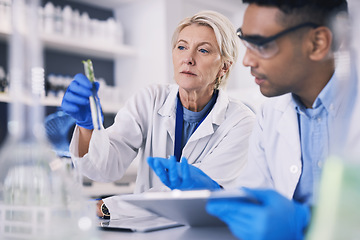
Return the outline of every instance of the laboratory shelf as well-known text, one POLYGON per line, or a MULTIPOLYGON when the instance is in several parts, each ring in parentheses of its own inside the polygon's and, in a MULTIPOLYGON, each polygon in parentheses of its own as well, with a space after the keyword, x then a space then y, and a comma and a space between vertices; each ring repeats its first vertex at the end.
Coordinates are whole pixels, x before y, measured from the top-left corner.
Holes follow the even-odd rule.
MULTIPOLYGON (((67 36, 56 34, 43 34, 41 37, 45 48, 48 49, 74 54, 111 60, 113 60, 120 56, 129 57, 136 56, 136 52, 134 48, 130 46, 122 44, 118 44, 95 40, 90 39, 86 41, 81 39, 78 39, 67 36)), ((0 29, 0 39, 7 40, 10 36, 10 30, 6 29, 0 29)))
MULTIPOLYGON (((41 99, 41 104, 43 104, 45 106, 60 106, 61 104, 61 99, 57 98, 47 97, 41 99)), ((10 97, 7 93, 1 93, 0 96, 0 102, 4 102, 8 103, 12 102, 12 101, 10 97)), ((24 97, 22 100, 23 103, 30 105, 31 103, 31 99, 29 98, 24 97)))
POLYGON ((136 51, 132 47, 113 43, 109 43, 101 41, 91 40, 86 41, 81 39, 77 40, 70 37, 59 35, 43 35, 42 38, 45 48, 73 54, 84 55, 92 57, 107 59, 113 60, 117 57, 122 56, 127 57, 136 56, 136 51))
POLYGON ((95 0, 70 0, 73 2, 79 2, 101 8, 113 9, 120 6, 125 3, 131 3, 137 1, 135 0, 101 0, 103 1, 95 0))
MULTIPOLYGON (((104 113, 108 113, 115 114, 119 111, 122 106, 122 104, 120 103, 115 103, 101 102, 102 109, 104 113)), ((44 106, 57 107, 61 106, 62 97, 45 97, 41 99, 41 104, 44 106)), ((11 99, 9 95, 5 93, 0 93, 0 102, 4 102, 8 103, 11 102, 11 99)), ((31 104, 31 100, 29 99, 24 99, 23 102, 27 104, 31 104)))

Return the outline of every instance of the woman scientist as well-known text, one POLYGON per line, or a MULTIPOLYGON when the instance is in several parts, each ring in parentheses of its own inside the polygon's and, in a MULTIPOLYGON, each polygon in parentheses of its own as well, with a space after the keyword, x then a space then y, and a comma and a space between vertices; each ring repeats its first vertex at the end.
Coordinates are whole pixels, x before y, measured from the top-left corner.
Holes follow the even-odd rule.
POLYGON ((248 139, 253 127, 254 115, 248 107, 241 103, 230 100, 226 93, 218 87, 225 84, 230 72, 231 67, 236 62, 238 54, 238 38, 232 25, 228 19, 219 13, 208 11, 202 11, 190 18, 184 19, 175 30, 172 40, 172 51, 174 71, 174 79, 178 85, 154 85, 144 89, 131 98, 117 114, 113 125, 104 130, 93 130, 88 96, 92 95, 92 86, 88 79, 82 74, 77 74, 65 93, 62 103, 63 110, 78 120, 70 146, 73 164, 82 174, 95 181, 109 182, 120 179, 136 156, 139 155, 139 162, 135 193, 140 193, 148 190, 165 188, 165 186, 147 164, 146 157, 153 156, 166 158, 174 154, 179 160, 182 155, 187 158, 190 164, 196 166, 222 186, 227 187, 235 186, 235 182, 247 158, 248 139))

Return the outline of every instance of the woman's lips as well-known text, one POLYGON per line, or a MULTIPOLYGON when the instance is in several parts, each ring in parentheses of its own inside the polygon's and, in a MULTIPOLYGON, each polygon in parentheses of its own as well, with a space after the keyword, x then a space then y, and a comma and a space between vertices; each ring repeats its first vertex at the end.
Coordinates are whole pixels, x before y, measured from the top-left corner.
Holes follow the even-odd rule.
POLYGON ((180 73, 193 76, 195 76, 197 75, 189 71, 183 71, 180 73))

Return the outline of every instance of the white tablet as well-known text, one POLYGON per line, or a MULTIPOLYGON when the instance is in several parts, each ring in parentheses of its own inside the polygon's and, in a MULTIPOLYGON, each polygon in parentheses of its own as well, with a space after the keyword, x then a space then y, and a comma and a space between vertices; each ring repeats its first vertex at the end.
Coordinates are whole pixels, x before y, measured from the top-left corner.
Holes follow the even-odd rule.
POLYGON ((207 213, 206 208, 206 204, 209 199, 240 199, 248 201, 253 201, 245 192, 240 189, 235 189, 233 190, 224 190, 216 191, 202 190, 186 191, 174 190, 170 192, 148 192, 140 194, 125 195, 120 197, 122 200, 140 207, 181 224, 192 226, 224 226, 225 224, 217 218, 207 213))

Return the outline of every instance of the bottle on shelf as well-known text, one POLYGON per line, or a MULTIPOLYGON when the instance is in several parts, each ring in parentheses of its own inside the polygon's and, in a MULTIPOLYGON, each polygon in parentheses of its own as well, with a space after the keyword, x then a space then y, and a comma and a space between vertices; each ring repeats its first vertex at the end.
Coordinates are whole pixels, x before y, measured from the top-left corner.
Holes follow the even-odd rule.
POLYGON ((53 34, 54 32, 54 25, 55 8, 52 2, 48 2, 45 6, 43 12, 43 21, 44 27, 43 29, 45 34, 53 34))

